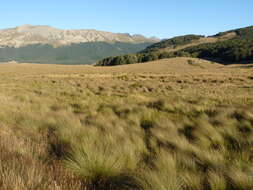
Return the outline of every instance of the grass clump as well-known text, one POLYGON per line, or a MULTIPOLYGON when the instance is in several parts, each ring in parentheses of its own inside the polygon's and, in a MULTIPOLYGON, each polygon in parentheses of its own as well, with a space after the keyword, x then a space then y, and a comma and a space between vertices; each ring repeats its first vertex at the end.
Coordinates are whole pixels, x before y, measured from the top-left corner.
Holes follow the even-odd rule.
POLYGON ((123 190, 134 189, 138 190, 143 188, 137 180, 137 173, 136 169, 138 162, 137 157, 132 157, 135 155, 128 155, 124 152, 120 152, 120 149, 114 150, 110 150, 108 146, 93 146, 87 143, 80 146, 73 148, 72 152, 67 155, 65 161, 66 167, 68 168, 76 175, 80 178, 84 187, 96 190, 115 190, 121 189, 123 190))
POLYGON ((154 169, 149 169, 143 174, 142 181, 143 185, 145 189, 160 190, 182 190, 183 188, 183 181, 180 177, 177 171, 176 162, 174 158, 170 155, 165 152, 160 152, 157 156, 158 159, 156 160, 154 169))

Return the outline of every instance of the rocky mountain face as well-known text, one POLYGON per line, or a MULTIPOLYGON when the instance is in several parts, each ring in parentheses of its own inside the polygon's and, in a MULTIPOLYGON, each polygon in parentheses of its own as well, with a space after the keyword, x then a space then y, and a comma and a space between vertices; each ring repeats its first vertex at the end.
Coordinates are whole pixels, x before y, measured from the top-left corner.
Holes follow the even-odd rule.
POLYGON ((17 48, 35 44, 47 44, 56 47, 64 46, 73 44, 77 43, 96 42, 104 42, 111 43, 115 42, 134 43, 154 43, 159 41, 159 39, 153 38, 147 38, 141 35, 133 35, 121 33, 114 33, 101 31, 91 30, 63 30, 55 28, 48 26, 40 25, 42 26, 27 25, 24 25, 8 29, 0 30, 0 47, 15 47, 17 48))

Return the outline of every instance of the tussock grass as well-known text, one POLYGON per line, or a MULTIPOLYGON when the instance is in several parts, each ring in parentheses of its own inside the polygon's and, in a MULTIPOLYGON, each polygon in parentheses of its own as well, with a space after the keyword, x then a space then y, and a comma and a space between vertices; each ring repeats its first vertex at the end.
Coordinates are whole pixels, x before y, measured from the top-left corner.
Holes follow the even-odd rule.
POLYGON ((183 187, 183 179, 180 177, 178 171, 177 173, 176 160, 172 156, 164 152, 160 152, 155 163, 155 168, 153 169, 148 169, 142 176, 142 185, 144 189, 163 190, 181 190, 183 187))
POLYGON ((0 66, 0 101, 1 105, 0 114, 0 189, 7 190, 11 189, 18 190, 36 189, 61 190, 90 190, 103 189, 119 190, 123 189, 164 190, 176 189, 183 190, 248 190, 253 188, 252 173, 253 156, 252 152, 253 136, 253 88, 242 88, 243 86, 252 87, 252 81, 249 77, 252 73, 252 68, 238 68, 234 66, 221 66, 200 60, 193 60, 206 69, 187 64, 188 58, 181 58, 152 63, 105 68, 85 66, 67 66, 31 65, 25 64, 0 66))
POLYGON ((79 145, 73 149, 71 153, 67 154, 66 158, 64 162, 67 168, 68 168, 82 180, 83 185, 85 188, 105 190, 123 189, 142 189, 137 179, 136 175, 136 171, 138 163, 138 156, 134 155, 130 153, 122 152, 119 148, 111 150, 108 145, 97 145, 96 143, 92 144, 90 141, 84 144, 79 145))

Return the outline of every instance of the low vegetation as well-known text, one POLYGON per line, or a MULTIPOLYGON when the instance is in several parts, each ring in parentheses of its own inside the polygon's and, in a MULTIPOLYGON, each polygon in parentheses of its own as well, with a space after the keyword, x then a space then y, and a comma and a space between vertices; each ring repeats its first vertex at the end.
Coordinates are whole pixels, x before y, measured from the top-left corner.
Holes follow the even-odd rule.
POLYGON ((184 58, 174 58, 151 63, 110 67, 74 66, 20 64, 4 64, 0 66, 0 190, 7 190, 99 190, 223 190, 248 190, 253 189, 253 148, 253 96, 252 75, 253 71, 250 65, 225 66, 198 59, 184 58))

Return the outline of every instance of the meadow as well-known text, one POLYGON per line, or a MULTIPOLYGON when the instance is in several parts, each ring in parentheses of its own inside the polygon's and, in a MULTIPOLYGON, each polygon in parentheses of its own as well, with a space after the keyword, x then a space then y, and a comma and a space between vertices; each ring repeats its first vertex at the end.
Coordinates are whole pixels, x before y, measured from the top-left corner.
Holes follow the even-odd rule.
POLYGON ((109 67, 26 64, 0 64, 0 190, 7 190, 248 190, 253 189, 253 65, 232 65, 226 66, 199 59, 189 58, 173 58, 147 63, 109 67))

